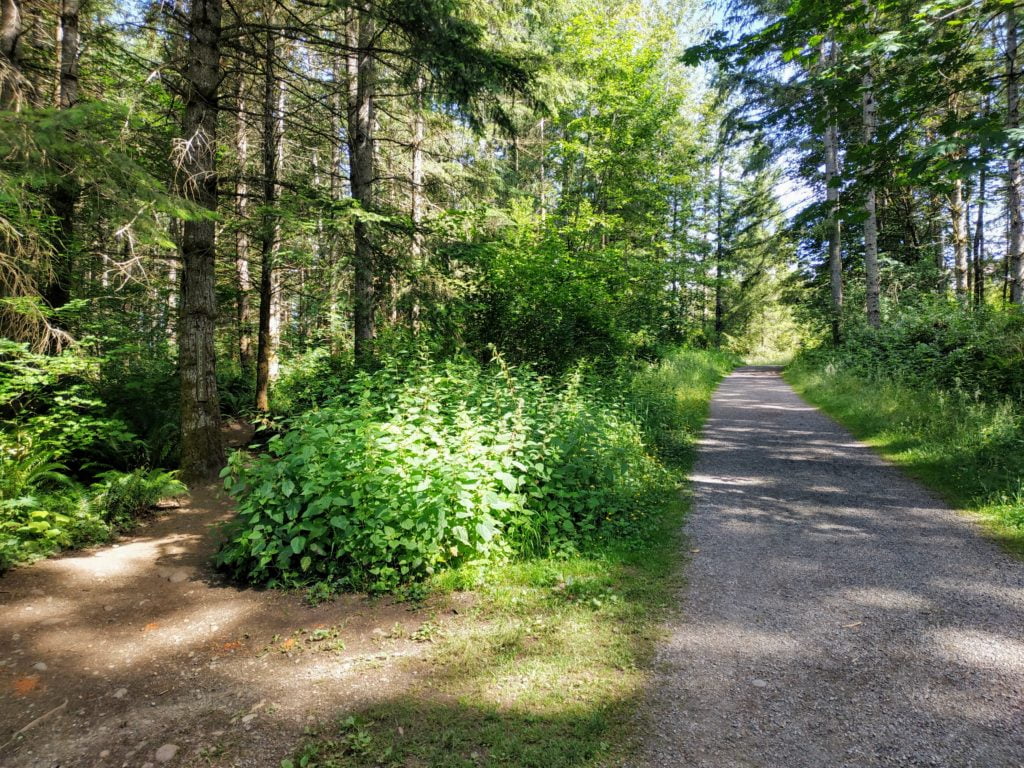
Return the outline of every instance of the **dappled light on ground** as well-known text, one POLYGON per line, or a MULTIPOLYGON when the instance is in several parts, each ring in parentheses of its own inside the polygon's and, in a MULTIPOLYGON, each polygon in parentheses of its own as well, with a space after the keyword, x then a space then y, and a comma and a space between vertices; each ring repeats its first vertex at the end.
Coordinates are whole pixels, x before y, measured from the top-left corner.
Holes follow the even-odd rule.
POLYGON ((221 494, 207 490, 195 494, 193 504, 167 513, 119 545, 55 559, 13 571, 0 580, 0 598, 4 619, 0 642, 0 745, 41 715, 68 704, 0 750, 0 765, 7 767, 93 765, 103 757, 111 765, 148 763, 163 744, 175 744, 181 757, 214 765, 219 754, 253 765, 274 765, 288 754, 306 726, 326 706, 358 705, 387 695, 392 686, 402 687, 408 672, 393 661, 415 659, 426 647, 411 638, 426 618, 406 606, 349 596, 314 608, 301 595, 243 589, 222 582, 208 567, 218 524, 230 511, 221 494))
POLYGON ((1024 570, 965 520, 858 443, 834 423, 801 401, 772 370, 742 369, 724 382, 714 402, 693 477, 694 510, 689 530, 694 551, 681 615, 660 658, 660 678, 652 688, 650 766, 719 766, 757 764, 813 768, 824 766, 940 765, 1010 766, 1024 764, 1024 647, 1019 636, 1024 623, 1024 570))

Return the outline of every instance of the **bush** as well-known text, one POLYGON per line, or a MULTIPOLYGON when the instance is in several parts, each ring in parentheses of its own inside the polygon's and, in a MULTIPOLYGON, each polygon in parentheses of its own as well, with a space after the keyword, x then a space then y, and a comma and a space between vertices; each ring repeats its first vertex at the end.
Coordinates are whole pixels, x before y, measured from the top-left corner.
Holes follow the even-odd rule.
POLYGON ((803 354, 805 362, 820 367, 831 365, 837 371, 844 370, 864 378, 897 381, 910 386, 927 386, 950 391, 961 391, 972 397, 993 400, 1009 397, 1019 400, 1024 397, 1024 314, 1016 308, 967 310, 949 301, 938 300, 913 307, 904 308, 888 320, 879 330, 860 325, 851 328, 843 345, 837 349, 828 347, 803 354))
POLYGON ((45 446, 24 449, 17 453, 7 452, 0 466, 0 572, 16 563, 47 556, 58 550, 83 546, 108 540, 116 531, 128 529, 160 499, 184 492, 184 487, 171 472, 139 469, 129 473, 110 471, 100 474, 100 481, 87 488, 75 481, 65 465, 55 460, 53 451, 45 446))
POLYGON ((22 456, 47 456, 49 460, 69 465, 76 469, 92 464, 107 463, 115 457, 131 462, 144 460, 145 447, 123 420, 109 415, 109 407, 96 391, 101 360, 73 350, 58 356, 39 355, 29 352, 26 345, 0 339, 0 452, 7 461, 21 461, 22 456))
POLYGON ((138 469, 128 473, 112 471, 103 473, 99 476, 99 482, 90 487, 90 504, 100 515, 105 523, 113 529, 124 529, 134 524, 137 519, 154 507, 161 499, 185 494, 188 490, 177 478, 177 473, 158 469, 152 470, 138 469))
POLYGON ((316 348, 290 358, 283 362, 280 376, 271 389, 270 398, 272 412, 278 416, 294 415, 317 408, 323 403, 343 392, 355 371, 351 355, 332 354, 328 349, 316 348))
POLYGON ((580 372, 555 382, 523 369, 509 369, 498 363, 483 367, 471 360, 459 359, 442 364, 419 361, 404 366, 392 363, 375 372, 356 374, 342 394, 317 410, 295 419, 286 433, 269 441, 267 454, 254 459, 236 452, 225 471, 226 486, 238 503, 239 513, 217 558, 221 566, 242 580, 274 586, 295 586, 326 582, 349 588, 385 590, 464 563, 492 562, 533 553, 571 551, 598 535, 626 535, 640 529, 654 498, 663 499, 674 485, 667 471, 647 452, 641 433, 624 401, 601 392, 580 372))

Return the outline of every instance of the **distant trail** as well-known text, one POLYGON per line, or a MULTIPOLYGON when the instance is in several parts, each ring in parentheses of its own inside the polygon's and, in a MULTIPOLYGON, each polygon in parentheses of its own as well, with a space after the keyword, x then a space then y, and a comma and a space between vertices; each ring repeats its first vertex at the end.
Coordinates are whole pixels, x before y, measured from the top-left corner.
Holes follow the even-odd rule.
POLYGON ((996 768, 1024 766, 1024 565, 1001 552, 967 521, 856 441, 844 429, 801 400, 773 369, 745 368, 728 377, 715 396, 693 477, 694 505, 688 531, 693 551, 679 615, 659 656, 649 707, 646 766, 833 768, 840 766, 924 766, 996 768))

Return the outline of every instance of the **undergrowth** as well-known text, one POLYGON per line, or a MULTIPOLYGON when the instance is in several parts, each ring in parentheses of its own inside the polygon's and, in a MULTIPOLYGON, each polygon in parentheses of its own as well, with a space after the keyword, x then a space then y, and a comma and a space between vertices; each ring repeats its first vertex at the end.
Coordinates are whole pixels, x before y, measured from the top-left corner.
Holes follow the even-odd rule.
MULTIPOLYGON (((666 485, 637 501, 630 524, 608 537, 597 531, 573 548, 540 550, 507 561, 473 562, 439 572, 421 582, 423 596, 460 592, 459 616, 436 634, 427 660, 412 661, 415 684, 393 697, 357 711, 339 712, 316 727, 283 765, 287 768, 352 768, 370 765, 388 766, 570 768, 616 764, 633 745, 631 721, 642 695, 660 620, 670 604, 678 571, 682 520, 687 498, 666 485)), ((733 362, 727 355, 683 350, 620 381, 618 411, 637 430, 650 458, 678 480, 692 464, 692 448, 714 387, 733 362)))
POLYGON ((571 555, 604 539, 630 540, 645 536, 647 511, 671 494, 676 482, 656 455, 675 456, 695 430, 690 413, 696 401, 689 388, 699 379, 694 353, 682 353, 620 387, 582 370, 551 380, 524 368, 510 368, 499 361, 486 366, 465 358, 442 362, 390 363, 373 372, 355 375, 342 395, 292 421, 283 435, 273 438, 261 457, 236 453, 225 472, 226 486, 238 503, 239 514, 217 559, 221 566, 243 580, 273 586, 307 586, 325 582, 346 589, 392 590, 449 568, 505 562, 526 556, 571 555))
POLYGON ((70 349, 59 355, 35 354, 22 344, 0 339, 0 572, 16 563, 30 561, 66 549, 107 541, 116 533, 128 529, 159 500, 185 491, 173 471, 148 468, 157 444, 139 438, 128 423, 103 395, 116 389, 103 371, 113 359, 91 356, 82 348, 70 349))

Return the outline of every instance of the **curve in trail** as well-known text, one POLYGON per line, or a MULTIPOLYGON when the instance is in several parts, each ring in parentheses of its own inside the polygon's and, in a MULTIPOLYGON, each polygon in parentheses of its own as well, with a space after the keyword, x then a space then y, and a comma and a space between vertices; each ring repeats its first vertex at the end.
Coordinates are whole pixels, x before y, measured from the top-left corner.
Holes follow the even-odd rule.
POLYGON ((692 551, 682 609, 660 654, 649 710, 648 766, 831 768, 842 766, 926 766, 995 768, 1024 766, 1024 567, 977 533, 974 525, 885 462, 822 413, 803 402, 773 369, 745 368, 727 378, 714 397, 693 477, 694 503, 688 529, 692 551))

